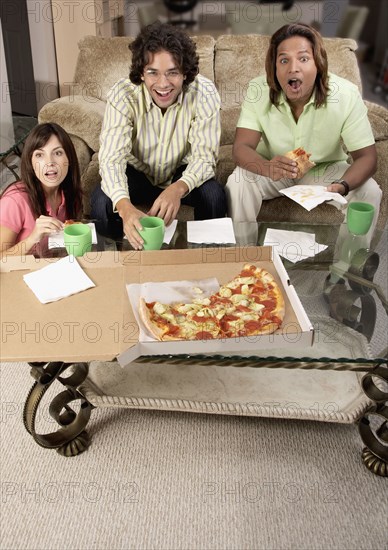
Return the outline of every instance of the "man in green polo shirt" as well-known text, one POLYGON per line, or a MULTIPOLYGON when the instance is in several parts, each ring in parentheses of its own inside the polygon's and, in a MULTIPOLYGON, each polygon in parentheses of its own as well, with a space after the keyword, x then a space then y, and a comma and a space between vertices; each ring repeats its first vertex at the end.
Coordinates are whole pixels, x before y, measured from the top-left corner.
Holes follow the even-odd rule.
POLYGON ((375 219, 369 234, 372 235, 379 211, 382 193, 380 188, 372 177, 376 169, 377 157, 373 134, 367 116, 367 110, 356 86, 343 78, 328 73, 327 57, 320 34, 313 28, 304 24, 290 24, 282 27, 272 36, 266 59, 266 76, 255 78, 250 82, 237 126, 233 154, 237 167, 228 179, 226 187, 229 215, 236 221, 255 221, 263 201, 281 196, 280 190, 297 184, 322 185, 329 191, 346 195, 348 202, 357 200, 371 203, 375 208, 375 219), (301 178, 297 177, 296 162, 284 156, 285 153, 300 147, 311 153, 310 159, 317 165, 301 178), (346 162, 347 156, 343 148, 343 143, 354 160, 351 165, 346 162))

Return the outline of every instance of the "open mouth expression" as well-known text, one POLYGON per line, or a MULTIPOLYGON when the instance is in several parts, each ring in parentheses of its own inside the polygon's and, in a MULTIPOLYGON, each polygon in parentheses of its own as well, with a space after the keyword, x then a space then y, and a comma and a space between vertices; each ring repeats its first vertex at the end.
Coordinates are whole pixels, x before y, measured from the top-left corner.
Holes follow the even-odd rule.
POLYGON ((317 74, 317 70, 313 54, 312 46, 309 40, 300 36, 295 36, 281 42, 278 47, 276 65, 276 75, 280 85, 289 102, 303 103, 307 103, 314 89, 317 74))
POLYGON ((51 187, 52 186, 59 186, 65 178, 68 172, 69 164, 67 156, 57 136, 53 135, 44 146, 34 151, 32 155, 32 163, 35 175, 43 185, 51 187))

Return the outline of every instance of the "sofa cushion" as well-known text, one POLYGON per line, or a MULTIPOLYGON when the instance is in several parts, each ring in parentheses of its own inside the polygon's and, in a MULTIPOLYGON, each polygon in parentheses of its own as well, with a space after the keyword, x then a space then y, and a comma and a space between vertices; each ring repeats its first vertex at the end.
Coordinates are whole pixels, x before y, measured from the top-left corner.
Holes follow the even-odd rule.
POLYGON ((258 216, 258 221, 272 222, 275 220, 278 222, 290 222, 312 224, 332 224, 334 225, 343 223, 344 218, 344 214, 333 205, 325 204, 321 204, 314 209, 313 213, 308 211, 298 204, 287 197, 281 197, 264 201, 258 216))
POLYGON ((81 137, 93 151, 99 151, 99 140, 106 103, 94 97, 90 97, 85 95, 76 95, 72 96, 66 96, 52 101, 44 106, 39 113, 39 123, 54 121, 65 129, 70 134, 81 137))
POLYGON ((128 77, 131 60, 131 55, 128 46, 133 39, 126 37, 103 38, 92 36, 86 36, 78 42, 79 51, 74 78, 76 85, 75 93, 80 95, 93 96, 106 101, 107 93, 116 81, 124 77, 128 77))
POLYGON ((388 110, 381 106, 368 101, 364 101, 368 109, 368 117, 371 124, 375 140, 377 141, 388 140, 388 110))
MULTIPOLYGON (((92 96, 106 101, 107 94, 111 87, 121 78, 128 77, 130 68, 132 55, 128 46, 134 39, 130 37, 124 37, 104 38, 92 36, 86 36, 78 42, 79 50, 74 79, 75 83, 73 93, 79 95, 92 96)), ((214 81, 214 74, 213 67, 215 39, 209 36, 192 37, 197 46, 197 52, 199 56, 199 69, 201 74, 214 81)))

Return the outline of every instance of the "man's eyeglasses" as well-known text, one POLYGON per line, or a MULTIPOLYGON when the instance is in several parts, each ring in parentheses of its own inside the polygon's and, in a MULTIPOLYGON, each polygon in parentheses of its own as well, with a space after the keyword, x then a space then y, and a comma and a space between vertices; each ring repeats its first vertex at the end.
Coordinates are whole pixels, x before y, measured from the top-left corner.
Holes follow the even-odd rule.
MULTIPOLYGON (((177 69, 173 69, 166 71, 164 74, 165 78, 170 81, 176 80, 182 77, 183 76, 181 72, 177 69)), ((155 80, 155 81, 159 80, 162 74, 163 74, 156 70, 152 69, 148 69, 144 71, 144 76, 151 80, 155 80)))

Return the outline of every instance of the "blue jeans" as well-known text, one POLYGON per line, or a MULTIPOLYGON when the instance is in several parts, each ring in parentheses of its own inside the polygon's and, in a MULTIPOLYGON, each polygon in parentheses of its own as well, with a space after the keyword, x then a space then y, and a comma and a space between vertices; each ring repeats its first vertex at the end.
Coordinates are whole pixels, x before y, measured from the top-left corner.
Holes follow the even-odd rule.
MULTIPOLYGON (((225 217, 226 213, 226 198, 224 188, 214 179, 210 179, 197 188, 193 189, 190 193, 181 200, 181 203, 187 205, 194 207, 194 218, 197 220, 218 218, 225 217)), ((102 190, 99 184, 93 192, 91 198, 91 217, 97 221, 95 223, 97 231, 101 234, 114 239, 120 239, 123 235, 123 226, 122 221, 118 213, 113 212, 113 207, 112 202, 109 198, 102 190)), ((152 205, 158 196, 162 193, 163 189, 152 184, 143 173, 138 171, 128 164, 126 173, 128 184, 128 189, 131 201, 134 205, 139 204, 148 204, 152 205)), ((175 173, 172 182, 179 180, 186 167, 185 165, 179 167, 175 173)))

